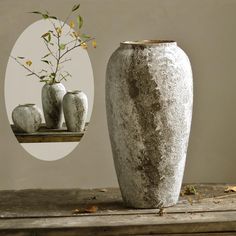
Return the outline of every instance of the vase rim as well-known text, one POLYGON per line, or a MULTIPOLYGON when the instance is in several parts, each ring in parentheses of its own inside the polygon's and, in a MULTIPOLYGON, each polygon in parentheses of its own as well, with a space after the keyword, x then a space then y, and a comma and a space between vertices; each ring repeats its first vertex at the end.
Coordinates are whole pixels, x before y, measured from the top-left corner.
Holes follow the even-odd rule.
POLYGON ((68 90, 67 93, 73 94, 77 94, 83 91, 79 90, 68 90))
POLYGON ((153 39, 149 40, 150 39, 143 39, 145 40, 140 40, 128 41, 124 41, 119 44, 124 45, 133 45, 146 46, 150 46, 167 45, 177 45, 177 42, 173 40, 158 40, 154 39, 153 41, 153 39))
POLYGON ((19 106, 24 106, 28 107, 32 106, 36 106, 36 104, 31 103, 27 103, 25 104, 19 104, 19 106))

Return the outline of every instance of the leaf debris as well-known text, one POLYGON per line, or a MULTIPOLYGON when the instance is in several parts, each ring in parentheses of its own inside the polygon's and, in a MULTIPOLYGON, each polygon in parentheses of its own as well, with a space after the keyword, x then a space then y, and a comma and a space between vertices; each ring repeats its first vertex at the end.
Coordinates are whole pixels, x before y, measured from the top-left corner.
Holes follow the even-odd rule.
POLYGON ((226 193, 232 192, 236 192, 236 186, 229 186, 223 191, 226 193))
POLYGON ((98 207, 94 205, 90 206, 85 207, 87 208, 80 208, 82 209, 77 208, 72 211, 73 215, 75 215, 83 213, 96 213, 98 211, 98 207))

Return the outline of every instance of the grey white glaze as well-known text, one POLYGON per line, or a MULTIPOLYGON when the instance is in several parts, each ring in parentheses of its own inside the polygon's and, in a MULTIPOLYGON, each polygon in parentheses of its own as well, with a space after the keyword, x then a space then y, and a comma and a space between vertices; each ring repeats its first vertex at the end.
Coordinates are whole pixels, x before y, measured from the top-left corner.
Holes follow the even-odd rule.
POLYGON ((88 111, 88 102, 87 97, 85 93, 81 91, 76 90, 74 91, 68 91, 64 97, 63 100, 63 108, 65 120, 68 131, 75 132, 81 132, 84 130, 88 111))
POLYGON ((36 132, 39 128, 42 122, 43 117, 42 114, 41 110, 34 104, 26 104, 24 105, 20 105, 15 108, 14 109, 12 113, 12 119, 15 126, 18 131, 22 132, 31 133, 36 132))
POLYGON ((160 41, 145 41, 141 42, 124 42, 112 55, 107 65, 106 82, 106 104, 107 120, 115 167, 122 195, 126 205, 137 208, 158 208, 170 206, 177 203, 181 187, 185 164, 192 116, 193 91, 192 86, 192 74, 190 62, 187 56, 182 49, 177 46, 176 42, 160 41))
POLYGON ((56 83, 51 85, 49 84, 45 84, 42 89, 42 95, 41 93, 42 101, 43 111, 46 124, 47 128, 54 129, 58 129, 62 127, 63 119, 62 100, 65 94, 66 94, 66 90, 62 83, 56 83))

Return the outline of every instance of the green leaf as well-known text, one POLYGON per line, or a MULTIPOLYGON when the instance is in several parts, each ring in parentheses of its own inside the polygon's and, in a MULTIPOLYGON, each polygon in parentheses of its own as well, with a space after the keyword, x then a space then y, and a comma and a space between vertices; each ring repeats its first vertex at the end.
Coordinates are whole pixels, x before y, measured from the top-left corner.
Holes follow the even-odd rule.
POLYGON ((86 34, 82 34, 81 37, 81 38, 86 39, 88 39, 92 37, 86 34))
POLYGON ((38 82, 46 82, 46 83, 50 80, 44 80, 42 79, 38 82))
POLYGON ((49 64, 51 63, 47 60, 40 60, 45 63, 49 64))
POLYGON ((72 11, 73 12, 77 10, 78 8, 79 10, 80 4, 77 4, 73 6, 72 11))
POLYGON ((51 33, 49 32, 46 33, 41 36, 46 42, 47 40, 48 44, 51 40, 51 33))
POLYGON ((20 59, 25 59, 25 57, 20 56, 16 57, 20 59))
POLYGON ((77 21, 79 29, 81 29, 81 28, 83 25, 83 19, 79 14, 77 17, 77 21))
POLYGON ((64 50, 66 46, 65 44, 60 44, 59 48, 61 49, 59 50, 64 50))
POLYGON ((44 14, 38 11, 34 11, 32 12, 28 12, 34 14, 39 14, 41 15, 44 14))
POLYGON ((55 16, 50 16, 48 17, 56 20, 57 20, 57 17, 55 16))
POLYGON ((42 14, 42 16, 44 19, 48 19, 49 17, 49 15, 47 14, 42 14))
POLYGON ((44 75, 40 76, 40 78, 41 80, 45 78, 46 76, 47 75, 44 75))

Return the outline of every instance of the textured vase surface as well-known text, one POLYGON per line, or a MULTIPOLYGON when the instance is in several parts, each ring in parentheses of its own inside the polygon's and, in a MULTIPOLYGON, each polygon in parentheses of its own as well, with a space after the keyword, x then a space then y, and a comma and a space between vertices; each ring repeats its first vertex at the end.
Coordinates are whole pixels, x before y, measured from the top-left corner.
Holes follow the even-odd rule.
POLYGON ((63 115, 62 102, 63 98, 66 93, 66 90, 62 83, 56 83, 51 85, 49 84, 45 84, 42 89, 42 95, 41 93, 42 101, 43 111, 46 124, 47 128, 54 129, 58 129, 62 127, 63 119, 63 115))
POLYGON ((15 126, 18 131, 22 132, 31 133, 36 132, 39 128, 42 122, 42 113, 40 109, 34 104, 26 104, 24 105, 20 105, 15 108, 12 113, 12 119, 15 126))
POLYGON ((76 90, 76 91, 67 92, 63 99, 63 108, 66 125, 68 129, 68 131, 75 132, 80 132, 84 131, 88 110, 88 102, 86 94, 84 92, 76 90))
POLYGON ((113 53, 108 63, 106 78, 106 108, 108 125, 115 167, 123 199, 126 205, 137 208, 158 208, 170 206, 177 203, 181 187, 185 164, 192 117, 192 105, 193 99, 192 78, 192 74, 190 62, 187 56, 182 49, 178 47, 176 42, 172 41, 145 40, 143 41, 125 42, 121 43, 120 47, 113 53))

